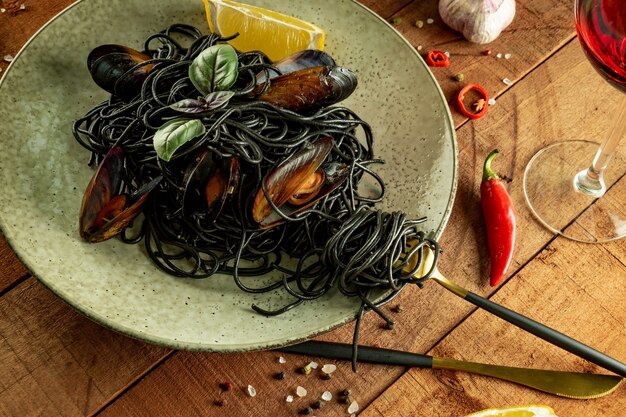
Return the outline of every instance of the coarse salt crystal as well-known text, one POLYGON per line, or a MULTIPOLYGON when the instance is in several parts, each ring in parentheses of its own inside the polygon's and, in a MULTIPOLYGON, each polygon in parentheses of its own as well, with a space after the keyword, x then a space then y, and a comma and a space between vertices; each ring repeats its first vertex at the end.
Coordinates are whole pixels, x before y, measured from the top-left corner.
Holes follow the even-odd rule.
POLYGON ((247 388, 248 393, 251 397, 255 397, 257 393, 255 388, 251 385, 248 385, 247 388))
POLYGON ((303 397, 307 395, 307 391, 304 387, 300 386, 297 386, 296 391, 296 393, 299 397, 303 397))
POLYGON ((293 402, 294 398, 292 395, 288 395, 286 398, 286 402, 290 403, 293 402))
POLYGON ((501 59, 503 56, 503 54, 501 53, 499 53, 495 56, 499 59, 501 59))
POLYGON ((332 393, 328 391, 326 391, 322 394, 321 398, 325 401, 329 401, 332 400, 332 393))
POLYGON ((286 363, 286 359, 284 357, 280 356, 278 360, 279 362, 279 363, 283 364, 286 363))
POLYGON ((312 369, 317 369, 319 364, 318 363, 313 361, 314 362, 310 362, 309 365, 312 369))
POLYGON ((505 59, 510 59, 512 55, 513 54, 508 53, 504 55, 505 59))
POLYGON ((21 4, 19 9, 21 10, 25 10, 26 9, 26 5, 23 3, 21 4))
POLYGON ((513 84, 511 80, 507 78, 505 78, 501 81, 506 85, 509 86, 513 84))
POLYGON ((337 368, 336 369, 336 365, 332 364, 325 364, 321 369, 323 373, 329 374, 333 373, 337 368))
POLYGON ((6 9, 4 8, 0 8, 0 12, 2 13, 6 12, 6 9))
POLYGON ((12 62, 14 59, 15 58, 11 55, 7 54, 8 55, 4 55, 3 60, 4 58, 4 61, 8 62, 12 62))
POLYGON ((444 54, 448 57, 450 57, 450 55, 449 51, 445 51, 444 54))
POLYGON ((488 103, 491 107, 492 106, 496 104, 496 100, 492 98, 491 97, 488 101, 488 103))
POLYGON ((418 45, 417 48, 418 51, 422 50, 423 46, 422 48, 422 45, 418 45))
POLYGON ((434 23, 434 19, 430 18, 429 18, 425 21, 429 24, 430 24, 434 23))
POLYGON ((358 403, 355 401, 353 401, 350 405, 347 411, 348 413, 353 414, 351 413, 356 413, 359 409, 358 403))

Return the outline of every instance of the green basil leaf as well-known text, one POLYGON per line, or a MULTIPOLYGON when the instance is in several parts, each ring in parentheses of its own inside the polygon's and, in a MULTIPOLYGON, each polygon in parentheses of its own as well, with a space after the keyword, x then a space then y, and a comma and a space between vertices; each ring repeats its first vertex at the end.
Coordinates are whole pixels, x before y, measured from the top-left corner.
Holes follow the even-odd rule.
POLYGON ((238 63, 237 54, 234 48, 227 44, 219 44, 210 47, 201 52, 192 62, 188 70, 189 78, 198 91, 205 95, 211 92, 228 90, 235 82, 238 76, 238 63))
POLYGON ((214 91, 216 92, 209 93, 204 99, 205 106, 206 110, 215 110, 224 107, 235 94, 234 92, 230 91, 214 91))
POLYGON ((172 109, 184 113, 201 113, 207 111, 205 100, 185 99, 168 106, 172 109))
POLYGON ((197 119, 182 119, 178 118, 167 122, 158 129, 154 136, 153 145, 159 157, 165 161, 169 161, 178 148, 193 139, 204 134, 206 129, 202 122, 197 119))

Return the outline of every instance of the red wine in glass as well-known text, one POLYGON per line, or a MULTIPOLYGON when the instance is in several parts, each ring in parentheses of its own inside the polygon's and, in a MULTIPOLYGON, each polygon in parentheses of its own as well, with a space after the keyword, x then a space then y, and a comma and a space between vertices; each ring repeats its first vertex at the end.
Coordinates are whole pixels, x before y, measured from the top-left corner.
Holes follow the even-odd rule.
POLYGON ((606 80, 619 89, 626 92, 626 0, 577 0, 576 5, 575 16, 577 33, 585 54, 594 67, 606 80))

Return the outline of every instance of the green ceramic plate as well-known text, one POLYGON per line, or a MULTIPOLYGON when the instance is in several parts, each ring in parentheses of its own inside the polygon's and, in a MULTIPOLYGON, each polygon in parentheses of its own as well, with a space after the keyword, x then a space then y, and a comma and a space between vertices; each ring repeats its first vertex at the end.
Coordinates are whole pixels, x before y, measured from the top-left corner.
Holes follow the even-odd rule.
MULTIPOLYGON (((352 320, 358 303, 337 293, 304 304, 281 316, 266 319, 250 310, 251 303, 277 307, 289 299, 280 292, 261 295, 243 294, 228 276, 221 276, 199 281, 173 278, 159 271, 147 258, 141 245, 128 246, 115 239, 99 244, 85 244, 77 234, 78 213, 83 191, 93 172, 86 164, 88 153, 77 144, 71 133, 71 123, 106 96, 92 81, 85 66, 89 50, 103 43, 116 43, 139 47, 147 36, 177 21, 207 27, 201 0, 86 0, 73 5, 47 24, 20 52, 0 82, 0 112, 3 121, 0 131, 0 226, 8 242, 31 272, 56 294, 85 315, 107 327, 136 338, 176 348, 212 351, 238 351, 268 349, 311 337, 352 320)), ((312 21, 327 31, 326 47, 339 64, 357 72, 360 87, 345 103, 371 124, 377 137, 376 154, 388 161, 379 171, 388 183, 388 197, 382 208, 388 210, 403 210, 413 216, 429 216, 423 229, 440 237, 449 215, 456 186, 456 142, 450 114, 437 83, 418 54, 393 28, 367 9, 352 0, 248 0, 252 3, 312 21)))

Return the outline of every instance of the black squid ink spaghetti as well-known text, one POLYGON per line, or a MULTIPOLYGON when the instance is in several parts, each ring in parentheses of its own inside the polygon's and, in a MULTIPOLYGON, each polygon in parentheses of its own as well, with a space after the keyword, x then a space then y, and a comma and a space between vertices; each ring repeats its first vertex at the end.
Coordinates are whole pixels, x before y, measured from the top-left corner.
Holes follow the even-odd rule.
POLYGON ((425 237, 418 226, 424 219, 410 220, 401 212, 387 213, 373 208, 383 198, 385 186, 373 166, 383 162, 373 156, 374 137, 369 125, 348 108, 334 105, 353 93, 357 83, 355 74, 336 65, 332 57, 320 51, 303 51, 273 63, 261 52, 238 53, 216 34, 204 35, 192 26, 177 24, 147 38, 141 52, 121 45, 102 45, 91 52, 87 63, 95 83, 111 93, 109 99, 95 106, 73 124, 75 140, 92 153, 88 164, 99 166, 86 191, 81 208, 80 234, 88 242, 98 242, 116 236, 128 244, 144 244, 149 257, 160 269, 178 278, 206 279, 215 274, 230 274, 241 291, 260 293, 282 289, 294 300, 276 310, 253 304, 254 311, 267 316, 279 315, 307 301, 315 300, 335 288, 348 297, 357 297, 361 302, 354 333, 355 361, 359 326, 364 312, 369 308, 391 323, 379 307, 393 299, 408 283, 421 283, 430 273, 417 280, 413 275, 421 267, 422 251, 427 246, 438 253, 437 243, 425 237), (366 175, 381 192, 374 197, 359 194, 358 185, 366 175), (267 285, 258 286, 258 278, 276 272, 282 277, 267 285), (407 259, 414 256, 419 260, 409 271, 407 259))

